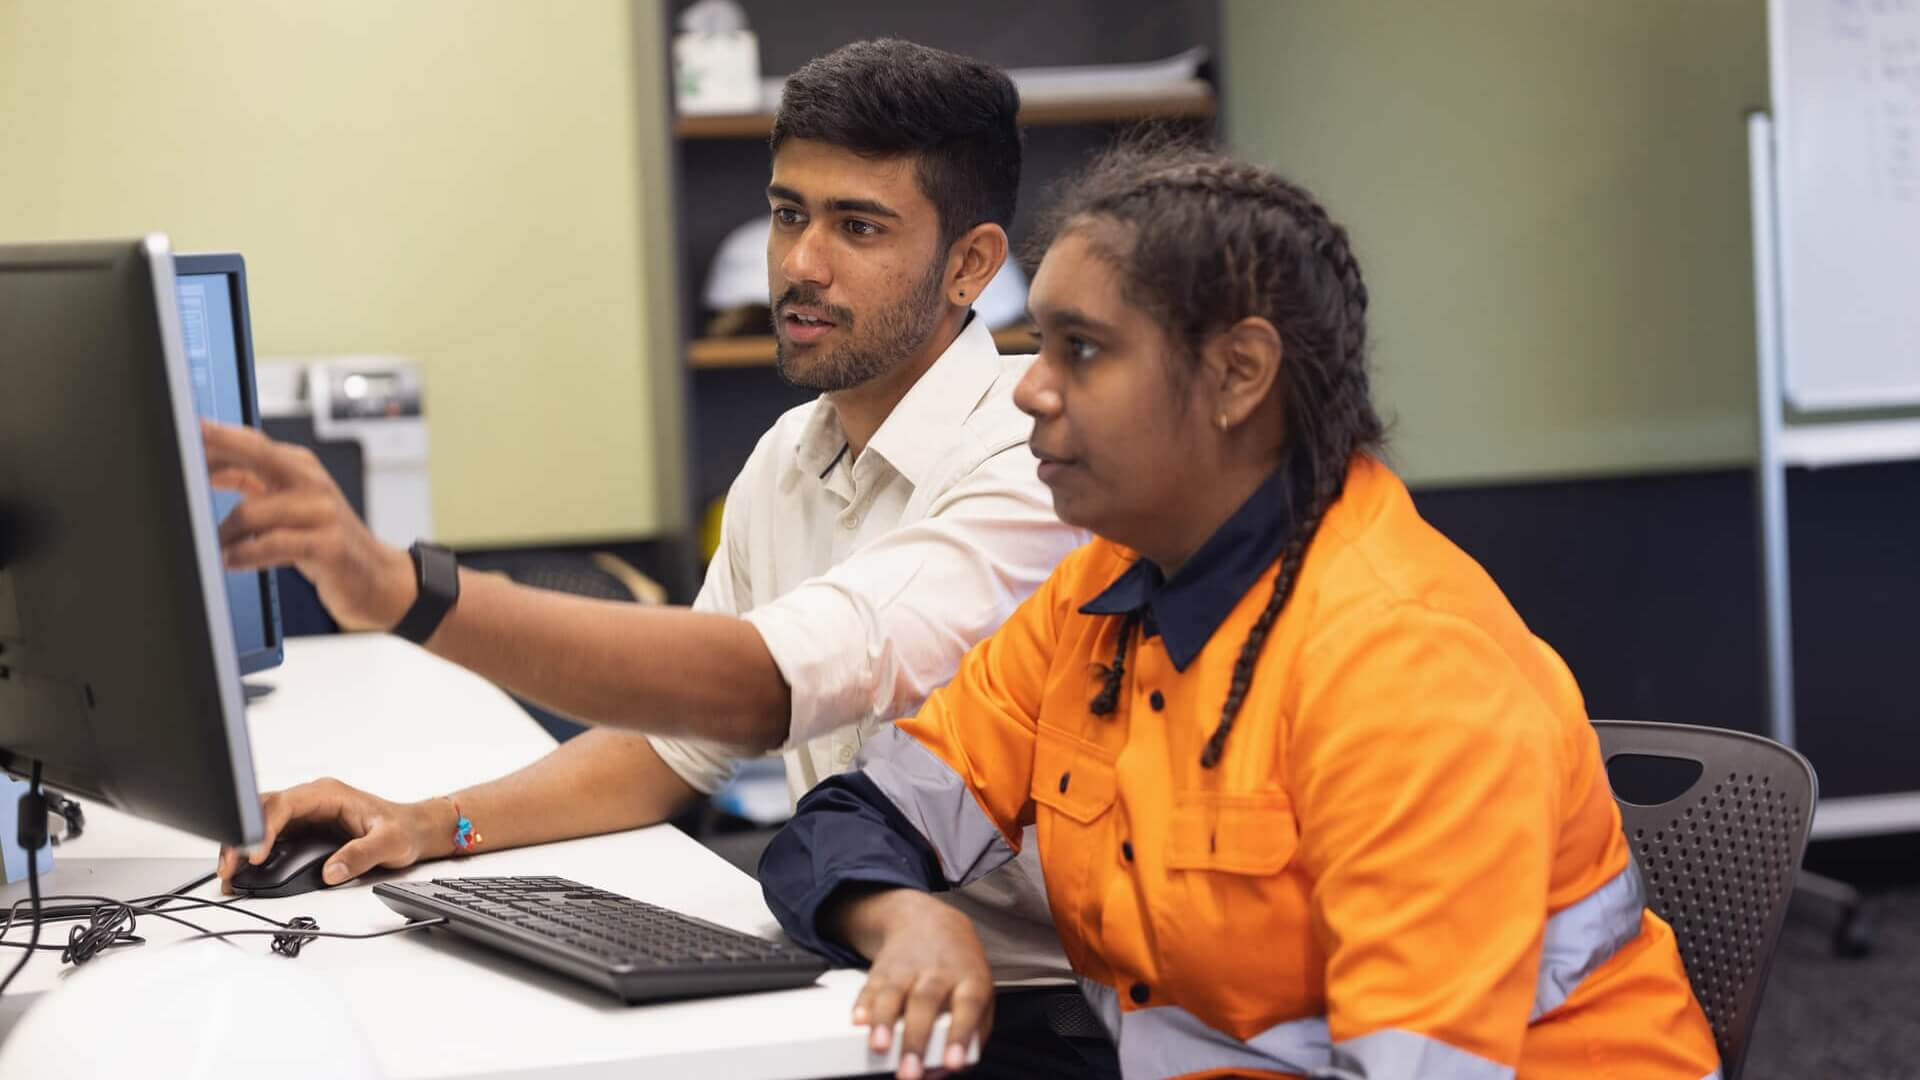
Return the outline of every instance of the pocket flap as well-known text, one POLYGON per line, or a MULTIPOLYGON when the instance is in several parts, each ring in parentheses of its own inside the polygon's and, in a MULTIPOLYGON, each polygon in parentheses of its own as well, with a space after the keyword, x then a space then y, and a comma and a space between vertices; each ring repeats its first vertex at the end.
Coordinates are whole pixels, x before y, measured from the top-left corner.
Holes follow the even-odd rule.
POLYGON ((1041 724, 1037 732, 1032 794, 1036 802, 1082 824, 1091 823, 1111 807, 1116 796, 1116 779, 1113 758, 1107 750, 1070 734, 1041 724))
POLYGON ((1176 796, 1171 823, 1169 868, 1179 870, 1208 870, 1255 875, 1272 875, 1287 865, 1298 846, 1298 825, 1284 792, 1239 795, 1200 793, 1176 796))

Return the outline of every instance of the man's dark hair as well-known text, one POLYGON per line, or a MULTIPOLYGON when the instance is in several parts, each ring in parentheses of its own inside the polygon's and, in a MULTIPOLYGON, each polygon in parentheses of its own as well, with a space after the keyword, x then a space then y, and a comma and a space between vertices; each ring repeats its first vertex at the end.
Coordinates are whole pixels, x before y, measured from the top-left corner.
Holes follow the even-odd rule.
POLYGON ((775 154, 787 139, 815 140, 875 158, 914 156, 919 187, 938 210, 943 250, 968 229, 986 222, 1009 228, 1015 209, 1021 170, 1021 142, 1017 119, 1020 97, 1008 76, 990 65, 895 38, 851 43, 808 62, 786 80, 769 142, 775 154))

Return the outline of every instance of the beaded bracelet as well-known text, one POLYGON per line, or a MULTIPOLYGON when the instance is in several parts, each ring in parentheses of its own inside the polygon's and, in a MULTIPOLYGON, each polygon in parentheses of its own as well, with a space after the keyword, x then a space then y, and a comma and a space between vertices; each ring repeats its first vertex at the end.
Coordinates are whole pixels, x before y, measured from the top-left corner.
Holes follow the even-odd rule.
POLYGON ((469 853, 474 846, 484 842, 483 837, 475 830, 472 822, 460 809, 456 800, 451 796, 444 796, 453 807, 456 818, 456 822, 453 833, 453 843, 457 853, 469 853))

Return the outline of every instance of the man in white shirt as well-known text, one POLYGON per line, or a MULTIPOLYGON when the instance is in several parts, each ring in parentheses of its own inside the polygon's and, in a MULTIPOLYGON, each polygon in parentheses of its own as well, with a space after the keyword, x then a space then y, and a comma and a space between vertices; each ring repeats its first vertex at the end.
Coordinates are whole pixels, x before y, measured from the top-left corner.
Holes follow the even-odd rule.
MULTIPOLYGON (((411 553, 379 544, 309 455, 242 429, 209 426, 205 436, 216 483, 247 494, 220 530, 229 568, 295 565, 343 627, 392 630, 546 708, 597 725, 521 771, 439 799, 399 805, 327 778, 264 796, 268 846, 289 822, 336 822, 354 837, 326 864, 328 883, 452 853, 458 816, 471 820, 477 851, 657 824, 723 783, 738 759, 780 748, 793 798, 852 763, 860 743, 950 678, 966 648, 992 631, 1084 536, 1058 522, 1025 444, 1031 425, 1010 399, 1027 359, 1002 358, 970 305, 1004 262, 1020 171, 1017 92, 1000 71, 902 41, 851 44, 808 64, 788 80, 773 131, 768 274, 783 376, 823 396, 786 414, 761 440, 729 493, 721 546, 692 609, 649 608, 570 597, 453 569, 448 553, 417 544, 411 553)), ((1075 990, 1010 991, 1009 985, 1071 985, 1030 856, 953 898, 979 930, 999 985, 996 1029, 982 1060, 984 1074, 1039 1075, 1071 1070, 1118 1076, 1110 1044, 1064 1035, 1075 990)), ((246 856, 229 850, 220 859, 223 884, 246 856)))

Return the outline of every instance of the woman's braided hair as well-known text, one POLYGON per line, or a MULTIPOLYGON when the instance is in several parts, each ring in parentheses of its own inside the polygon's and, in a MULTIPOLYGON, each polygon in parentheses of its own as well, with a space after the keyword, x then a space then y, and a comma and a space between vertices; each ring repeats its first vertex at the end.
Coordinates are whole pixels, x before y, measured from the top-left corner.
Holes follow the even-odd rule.
MULTIPOLYGON (((1178 370, 1187 372, 1209 338, 1249 316, 1265 317, 1277 329, 1282 345, 1281 385, 1287 457, 1312 483, 1291 486, 1293 530, 1282 552, 1272 594, 1238 653, 1222 715, 1200 758, 1205 769, 1216 765, 1248 690, 1262 644, 1292 591, 1309 546, 1327 509, 1339 498, 1352 458, 1381 448, 1385 430, 1370 400, 1366 353, 1367 290, 1345 231, 1306 190, 1264 169, 1205 147, 1149 138, 1132 140, 1104 154, 1064 189, 1041 236, 1042 247, 1064 233, 1092 226, 1094 248, 1120 271, 1131 301, 1154 315, 1186 355, 1178 370)), ((1128 645, 1138 612, 1128 615, 1090 711, 1107 716, 1117 706, 1128 645)))

